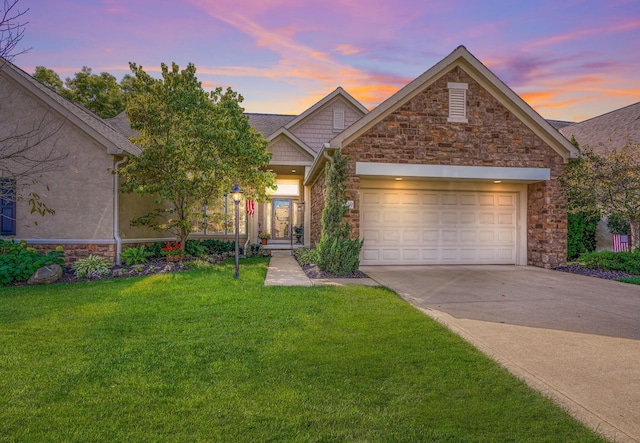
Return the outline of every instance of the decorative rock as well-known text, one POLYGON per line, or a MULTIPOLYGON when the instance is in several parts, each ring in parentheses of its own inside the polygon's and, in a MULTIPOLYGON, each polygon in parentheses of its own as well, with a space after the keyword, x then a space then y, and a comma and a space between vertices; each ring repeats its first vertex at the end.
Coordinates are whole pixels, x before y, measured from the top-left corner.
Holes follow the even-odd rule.
POLYGON ((61 278, 63 274, 63 270, 61 266, 57 264, 52 264, 43 267, 39 269, 28 279, 27 283, 28 285, 43 284, 48 284, 53 283, 57 281, 61 278))

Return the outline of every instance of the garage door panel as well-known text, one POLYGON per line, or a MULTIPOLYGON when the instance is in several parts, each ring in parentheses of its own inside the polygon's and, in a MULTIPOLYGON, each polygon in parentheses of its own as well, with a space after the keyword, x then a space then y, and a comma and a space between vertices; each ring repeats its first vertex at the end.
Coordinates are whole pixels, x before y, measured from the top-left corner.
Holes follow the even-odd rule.
POLYGON ((464 191, 374 190, 362 190, 361 195, 361 230, 364 241, 361 264, 516 264, 517 217, 516 212, 517 194, 464 191))

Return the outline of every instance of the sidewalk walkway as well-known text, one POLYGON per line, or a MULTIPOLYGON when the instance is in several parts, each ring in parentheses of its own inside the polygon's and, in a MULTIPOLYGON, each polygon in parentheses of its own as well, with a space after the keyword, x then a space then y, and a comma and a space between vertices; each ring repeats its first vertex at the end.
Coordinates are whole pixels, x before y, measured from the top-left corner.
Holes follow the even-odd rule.
POLYGON ((324 279, 310 279, 301 268, 296 259, 291 255, 290 251, 277 251, 273 250, 265 280, 265 286, 325 286, 329 285, 338 286, 350 284, 370 286, 378 286, 379 284, 370 278, 346 278, 324 279))

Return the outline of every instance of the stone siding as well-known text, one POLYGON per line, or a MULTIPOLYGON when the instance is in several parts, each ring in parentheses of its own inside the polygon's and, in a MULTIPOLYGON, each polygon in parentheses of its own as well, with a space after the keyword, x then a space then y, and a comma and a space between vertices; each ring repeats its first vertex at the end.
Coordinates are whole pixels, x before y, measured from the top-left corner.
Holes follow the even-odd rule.
POLYGON ((348 214, 354 236, 359 235, 360 222, 359 205, 360 178, 355 175, 355 163, 363 162, 503 167, 550 168, 552 180, 528 186, 528 209, 527 222, 528 264, 543 267, 552 267, 566 262, 566 237, 567 231, 566 200, 563 188, 558 180, 565 167, 564 159, 465 72, 457 66, 341 150, 344 156, 349 156, 348 200, 354 200, 355 207, 348 214), (447 88, 447 82, 467 83, 467 123, 448 123, 449 92, 447 88))
POLYGON ((102 256, 109 259, 115 263, 116 255, 116 244, 67 244, 63 245, 47 244, 30 244, 27 246, 32 247, 38 251, 46 254, 47 253, 55 250, 59 245, 64 249, 65 263, 67 264, 71 264, 79 259, 84 258, 91 254, 102 256))

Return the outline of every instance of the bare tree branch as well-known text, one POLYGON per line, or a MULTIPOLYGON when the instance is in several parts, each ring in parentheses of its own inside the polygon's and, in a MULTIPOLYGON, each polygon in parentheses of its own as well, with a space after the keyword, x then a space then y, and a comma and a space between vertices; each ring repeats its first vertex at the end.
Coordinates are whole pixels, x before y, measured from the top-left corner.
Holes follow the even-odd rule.
MULTIPOLYGON (((2 0, 3 7, 0 11, 0 57, 10 62, 18 55, 26 52, 31 48, 16 49, 16 48, 24 36, 25 29, 28 22, 22 21, 23 17, 30 9, 21 10, 17 8, 18 0, 2 0)), ((0 69, 2 69, 3 62, 0 60, 0 69)))

